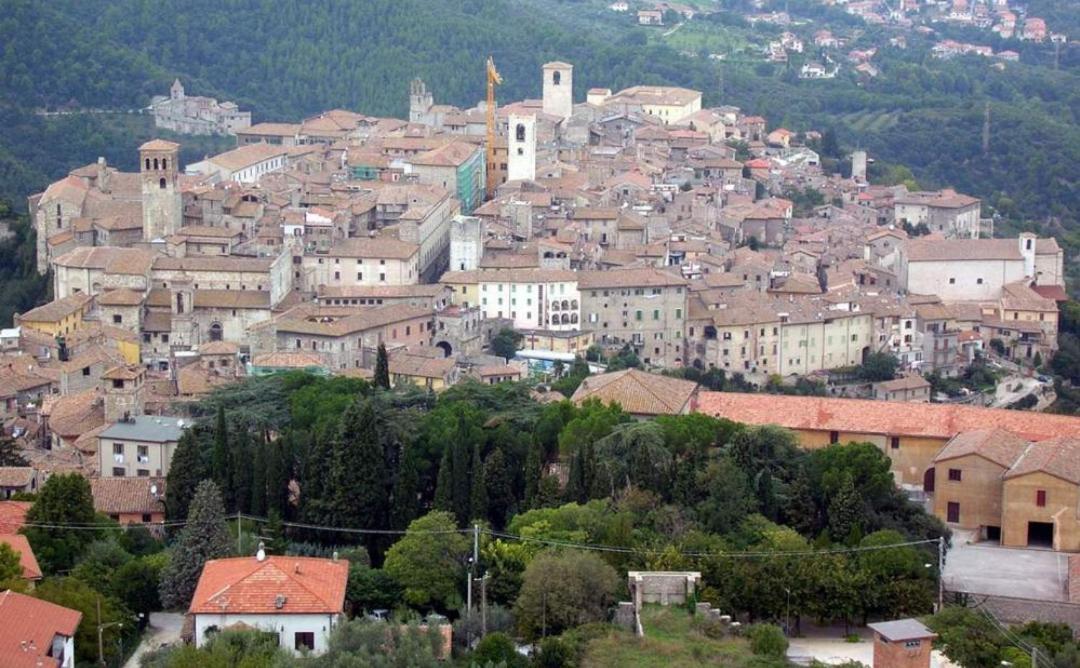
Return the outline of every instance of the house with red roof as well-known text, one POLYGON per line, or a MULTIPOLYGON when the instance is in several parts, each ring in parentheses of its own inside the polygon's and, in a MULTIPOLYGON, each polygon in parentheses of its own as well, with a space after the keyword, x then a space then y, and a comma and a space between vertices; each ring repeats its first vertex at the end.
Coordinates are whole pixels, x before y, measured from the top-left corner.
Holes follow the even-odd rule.
POLYGON ((0 664, 6 668, 74 668, 75 662, 74 636, 83 613, 9 590, 0 593, 0 643, 0 664))
POLYGON ((0 543, 5 544, 12 548, 19 556, 22 569, 22 577, 32 584, 42 579, 43 574, 28 539, 23 534, 0 534, 0 543))
POLYGON ((266 556, 261 550, 258 556, 211 560, 205 564, 188 611, 194 622, 196 646, 202 647, 218 631, 236 628, 255 628, 277 635, 281 648, 297 653, 307 652, 318 655, 326 651, 331 632, 343 618, 345 593, 349 566, 346 560, 284 556, 266 556))

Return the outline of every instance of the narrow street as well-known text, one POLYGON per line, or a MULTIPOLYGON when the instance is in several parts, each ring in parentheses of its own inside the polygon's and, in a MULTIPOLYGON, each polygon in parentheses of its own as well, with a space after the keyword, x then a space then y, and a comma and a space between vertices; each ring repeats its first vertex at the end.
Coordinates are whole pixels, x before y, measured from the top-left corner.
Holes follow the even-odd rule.
POLYGON ((125 668, 138 668, 140 659, 143 655, 168 644, 175 644, 179 642, 183 620, 183 615, 178 613, 155 612, 150 614, 150 624, 147 628, 140 644, 125 665, 125 668))

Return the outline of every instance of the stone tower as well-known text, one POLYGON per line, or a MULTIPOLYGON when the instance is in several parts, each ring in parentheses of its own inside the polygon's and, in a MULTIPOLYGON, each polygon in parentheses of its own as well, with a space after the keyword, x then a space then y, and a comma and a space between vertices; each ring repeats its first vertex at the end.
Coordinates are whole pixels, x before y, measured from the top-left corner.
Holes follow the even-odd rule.
POLYGON ((427 90, 424 82, 419 78, 414 78, 410 83, 409 121, 412 123, 422 123, 427 124, 430 116, 430 111, 434 103, 433 94, 427 90))
POLYGON ((177 100, 185 98, 185 92, 183 86, 177 77, 170 88, 170 99, 177 100))
POLYGON ((143 218, 143 240, 148 242, 174 234, 181 227, 182 217, 182 200, 180 191, 178 158, 179 144, 155 138, 139 147, 143 218))
POLYGON ((564 119, 569 118, 572 114, 573 97, 572 92, 572 78, 573 66, 564 62, 551 62, 543 65, 543 95, 542 106, 543 112, 564 119))
POLYGON ((524 115, 510 114, 508 129, 508 168, 507 177, 509 181, 520 180, 535 180, 536 164, 536 120, 535 115, 524 115))
POLYGON ((477 269, 483 254, 483 224, 480 218, 470 216, 456 215, 451 222, 450 235, 450 271, 467 271, 477 269))
POLYGON ((868 160, 866 151, 861 150, 853 151, 852 158, 852 178, 856 181, 862 183, 866 183, 867 169, 867 162, 868 160))
POLYGON ((102 375, 105 417, 106 423, 114 423, 126 417, 133 417, 144 413, 144 399, 145 369, 138 366, 118 366, 108 371, 102 375))

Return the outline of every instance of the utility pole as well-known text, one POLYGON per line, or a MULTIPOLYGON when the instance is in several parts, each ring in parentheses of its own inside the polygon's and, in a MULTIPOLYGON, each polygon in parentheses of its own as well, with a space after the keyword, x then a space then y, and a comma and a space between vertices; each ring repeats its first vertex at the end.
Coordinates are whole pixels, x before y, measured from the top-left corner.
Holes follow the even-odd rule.
POLYGON ((241 542, 242 538, 241 525, 241 513, 238 508, 236 517, 237 525, 237 553, 240 554, 241 550, 241 542))
POLYGON ((939 537, 938 542, 938 591, 937 612, 943 611, 944 587, 944 575, 945 553, 945 548, 944 537, 939 537))
POLYGON ((481 593, 481 609, 482 637, 486 636, 487 628, 487 611, 486 588, 486 582, 489 576, 489 573, 485 573, 480 579, 481 593))

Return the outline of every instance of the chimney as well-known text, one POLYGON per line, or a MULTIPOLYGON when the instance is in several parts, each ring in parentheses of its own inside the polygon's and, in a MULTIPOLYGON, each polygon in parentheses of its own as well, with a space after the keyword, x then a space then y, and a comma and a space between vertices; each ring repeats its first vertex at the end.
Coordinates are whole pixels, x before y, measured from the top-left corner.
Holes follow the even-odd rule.
POLYGON ((107 163, 105 157, 99 155, 96 165, 96 185, 99 191, 105 193, 109 193, 108 180, 108 172, 107 163))

